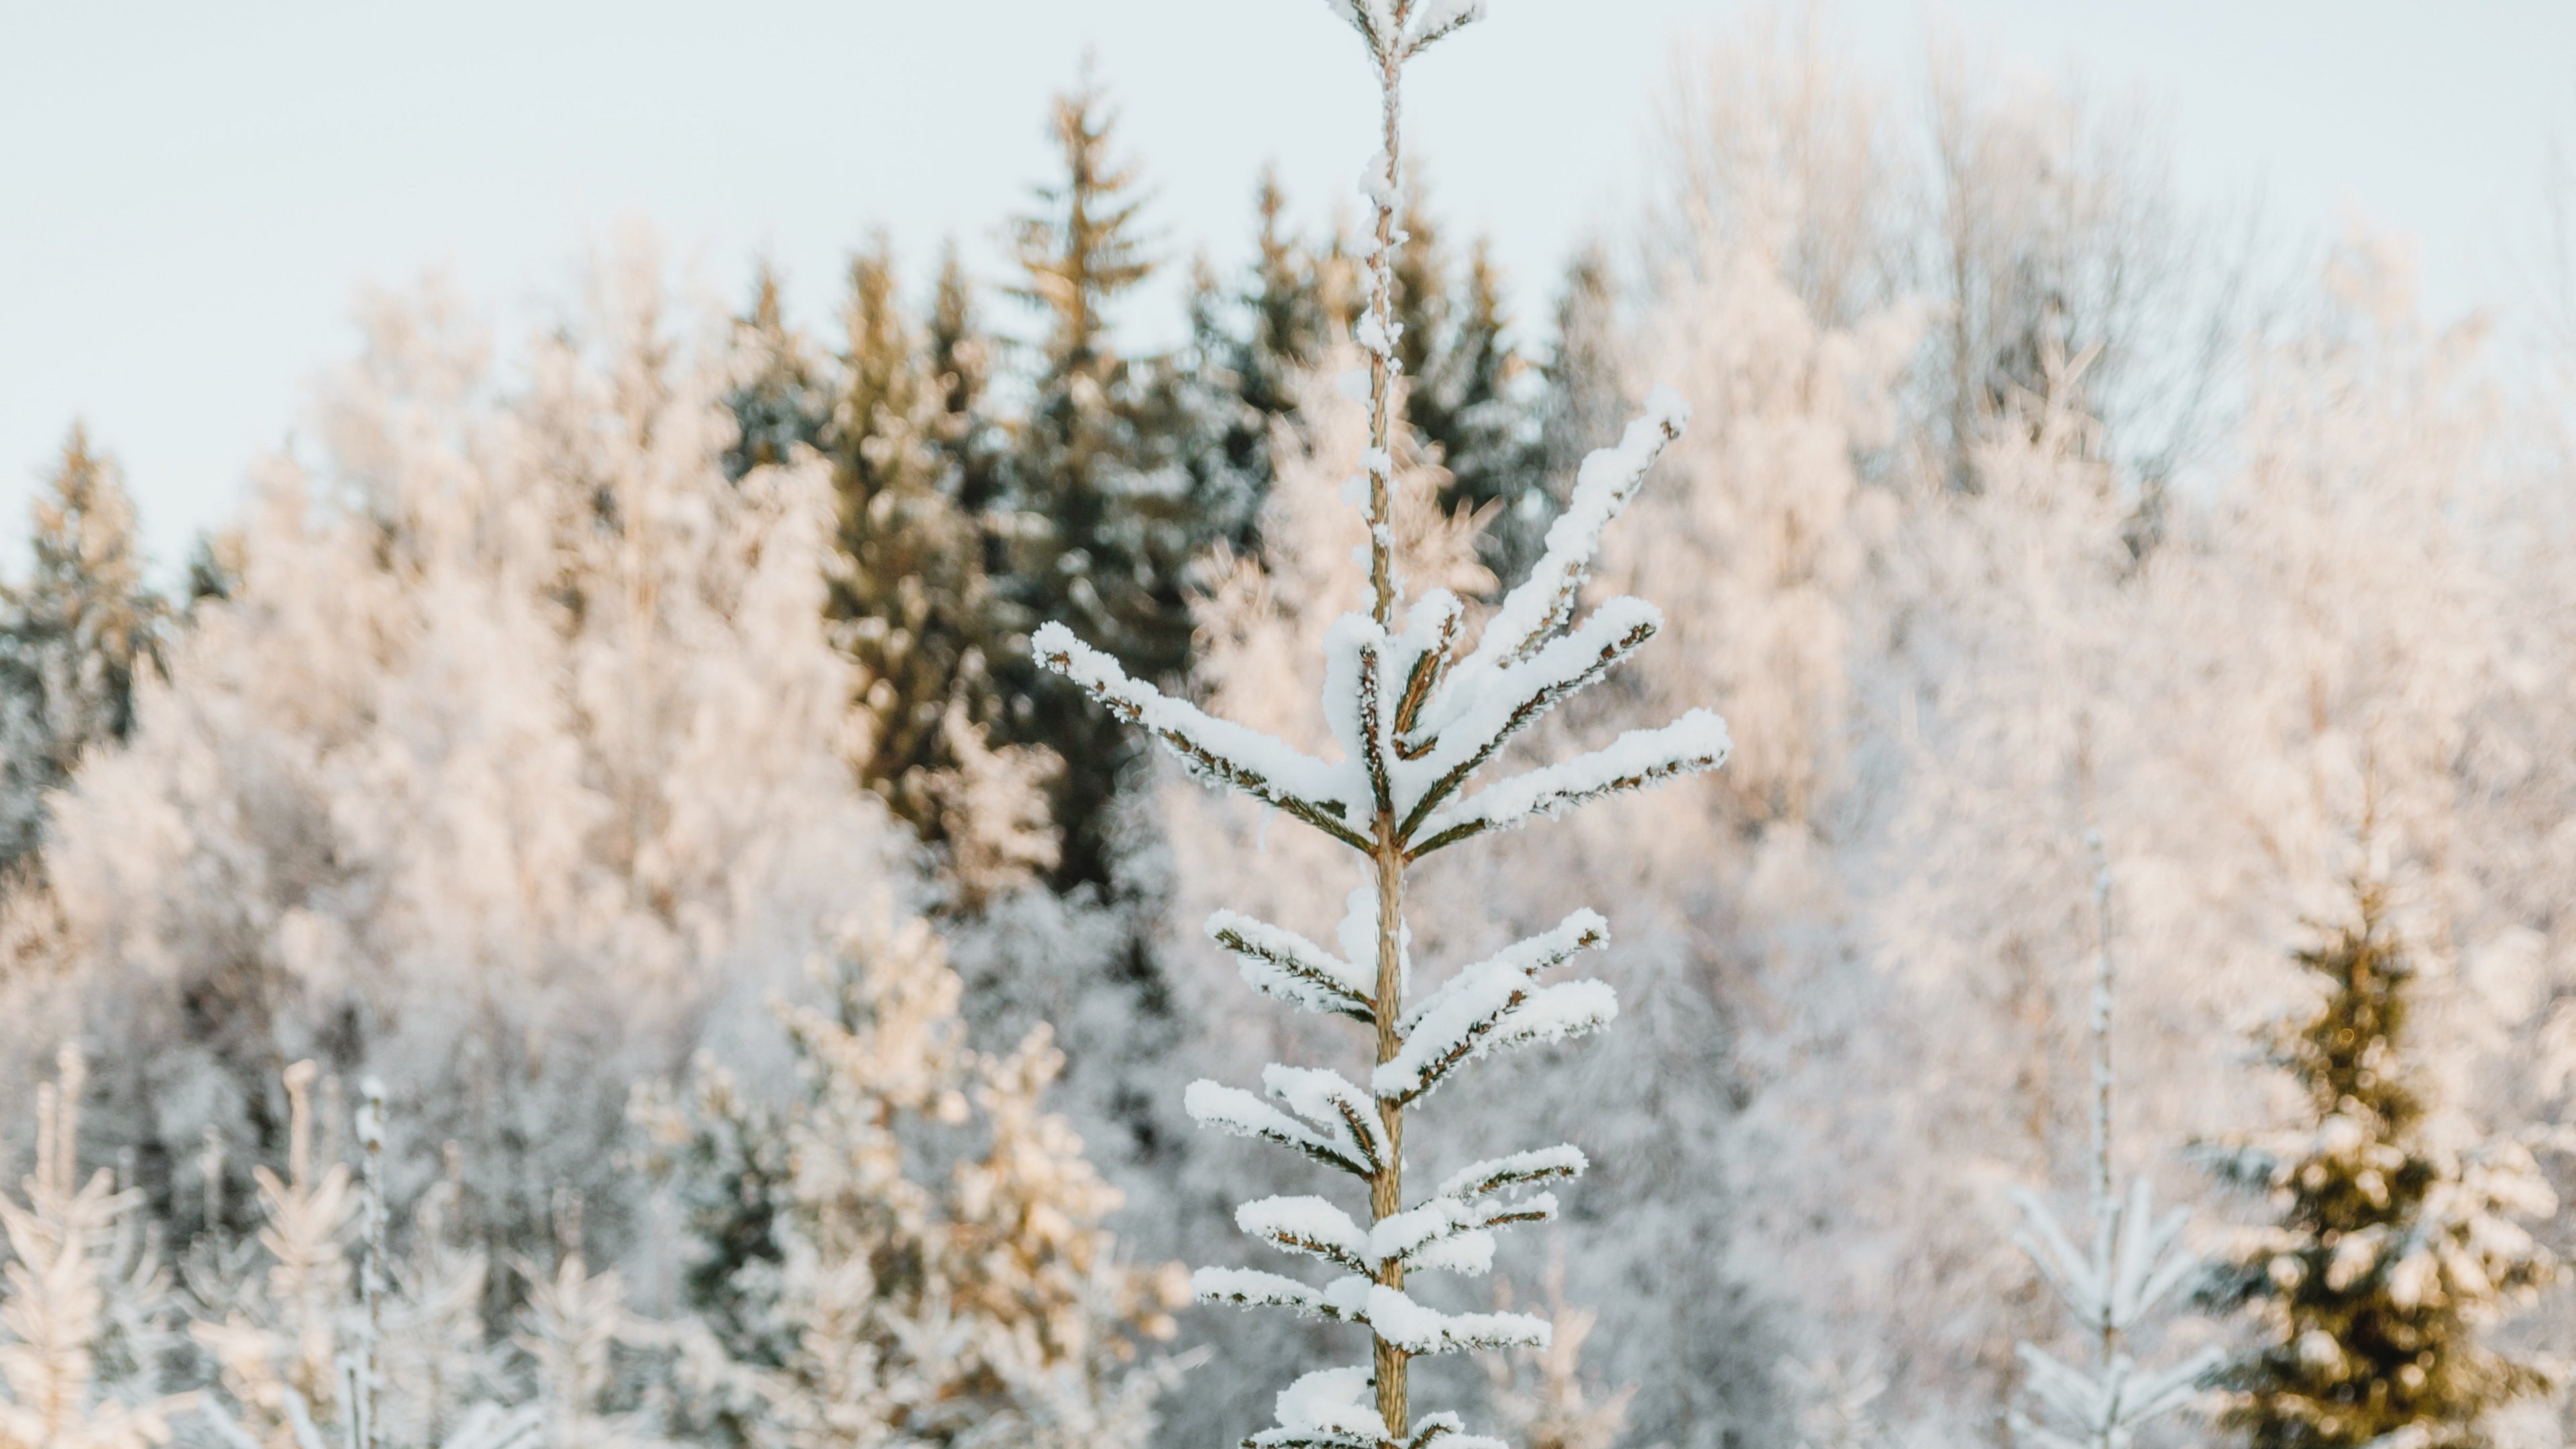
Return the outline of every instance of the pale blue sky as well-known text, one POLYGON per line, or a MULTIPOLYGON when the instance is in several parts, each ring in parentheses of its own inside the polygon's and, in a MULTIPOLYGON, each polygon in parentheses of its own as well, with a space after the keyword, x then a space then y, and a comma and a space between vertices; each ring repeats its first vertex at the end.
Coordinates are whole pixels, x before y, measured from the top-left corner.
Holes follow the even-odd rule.
MULTIPOLYGON (((164 569, 232 506, 248 463, 288 435, 313 370, 348 353, 354 290, 444 268, 476 296, 520 307, 560 294, 583 245, 646 218, 730 300, 759 251, 778 259, 802 309, 827 306, 846 250, 882 224, 918 275, 948 233, 991 255, 992 228, 1046 168, 1042 108, 1090 48, 1124 106, 1128 147, 1149 169, 1171 252, 1240 253, 1255 169, 1273 159, 1310 219, 1343 197, 1369 149, 1367 89, 1349 37, 1315 0, 732 0, 445 0, 441 3, 0 0, 0 539, 18 537, 22 499, 76 414, 125 461, 164 569)), ((2506 250, 2533 227, 2549 140, 2576 136, 2576 6, 2560 4, 1961 0, 1931 13, 1999 58, 2145 93, 2171 116, 2178 166, 2193 193, 2216 199, 2261 186, 2280 229, 2328 235, 2351 213, 2418 240, 2429 304, 2449 313, 2500 295, 2506 250)), ((1589 227, 1621 217, 1635 188, 1648 99, 1681 37, 1724 25, 1744 8, 1721 0, 1494 0, 1494 19, 1425 62, 1409 109, 1443 212, 1493 235, 1530 314, 1542 305, 1558 262, 1589 227)), ((1829 14, 1874 63, 1914 65, 1927 15, 1917 0, 1848 0, 1829 14)))

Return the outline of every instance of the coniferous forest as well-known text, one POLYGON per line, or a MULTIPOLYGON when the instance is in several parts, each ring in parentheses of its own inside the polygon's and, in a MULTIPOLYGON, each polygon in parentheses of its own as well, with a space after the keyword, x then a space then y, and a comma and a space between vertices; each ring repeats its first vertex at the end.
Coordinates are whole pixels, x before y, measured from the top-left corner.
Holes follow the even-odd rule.
POLYGON ((1383 104, 1348 198, 1296 198, 1247 154, 1234 261, 1194 259, 1159 227, 1152 168, 1093 72, 1029 106, 1049 145, 991 268, 863 234, 813 294, 750 258, 704 295, 647 232, 598 250, 536 328, 442 282, 368 296, 282 448, 185 559, 151 560, 113 438, 68 418, 0 593, 0 1232, 0 1449, 1181 1449, 1986 1449, 2553 1449, 2576 1438, 2576 911, 2576 308, 2535 286, 2525 315, 2428 322, 2400 246, 2364 230, 2301 246, 2191 199, 2150 126, 2074 82, 2010 85, 1951 50, 1904 74, 1872 69, 1807 20, 1757 12, 1687 51, 1658 104, 1646 195, 1547 278, 1513 280, 1443 205, 1406 128, 1409 71, 1477 65, 1482 0, 1304 0, 1383 104), (1185 335, 1149 344, 1128 319, 1145 296, 1185 298, 1185 335))

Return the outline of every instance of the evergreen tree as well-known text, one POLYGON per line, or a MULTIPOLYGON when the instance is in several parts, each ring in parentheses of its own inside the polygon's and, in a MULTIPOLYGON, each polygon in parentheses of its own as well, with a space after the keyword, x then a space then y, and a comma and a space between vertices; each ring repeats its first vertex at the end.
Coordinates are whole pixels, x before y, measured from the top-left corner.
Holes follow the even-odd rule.
POLYGON ((1632 406, 1622 387, 1616 300, 1609 259, 1597 245, 1580 252, 1567 268, 1553 316, 1553 346, 1539 367, 1530 452, 1524 466, 1536 486, 1522 493, 1489 528, 1501 576, 1513 576, 1534 556, 1548 524, 1571 493, 1577 471, 1592 442, 1617 424, 1632 406))
POLYGON ((83 753, 95 746, 122 741, 133 728, 135 684, 157 661, 168 610, 144 583, 135 509, 111 457, 93 450, 85 429, 76 423, 64 443, 60 461, 30 507, 32 567, 26 582, 0 593, 0 867, 16 866, 36 851, 44 831, 46 794, 66 784, 83 753))
MULTIPOLYGON (((1249 407, 1269 418, 1285 415, 1295 408, 1301 376, 1318 362, 1334 339, 1334 315, 1329 294, 1332 257, 1318 254, 1285 229, 1286 197, 1273 170, 1265 170, 1256 190, 1256 257, 1242 298, 1249 324, 1234 352, 1232 366, 1240 396, 1249 407)), ((1253 456, 1266 466, 1268 438, 1254 439, 1253 456)))
POLYGON ((706 1064, 685 1097, 659 1091, 638 1101, 655 1168, 671 1178, 703 1247, 689 1282, 698 1317, 680 1330, 707 1394, 691 1396, 723 1441, 774 1449, 894 1442, 928 1446, 1021 1443, 1068 1449, 1135 1449, 1151 1430, 1150 1402, 1168 1381, 1164 1364, 1139 1359, 1143 1342, 1172 1336, 1170 1310, 1187 1298, 1178 1267, 1128 1263, 1103 1223, 1120 1199, 1084 1157, 1082 1140, 1042 1102, 1064 1060, 1041 1025, 1003 1055, 970 1051, 959 1012, 962 988, 939 937, 920 919, 862 925, 848 943, 829 1007, 780 1008, 804 1090, 787 1111, 765 1106, 706 1064))
MULTIPOLYGON (((938 393, 931 438, 954 478, 952 492, 960 508, 979 520, 1001 502, 1008 443, 992 414, 989 399, 995 348, 976 315, 974 290, 954 243, 945 248, 928 324, 926 344, 930 374, 938 393)), ((989 529, 983 533, 982 563, 988 576, 1000 566, 999 538, 989 529)))
POLYGON ((977 835, 971 823, 954 819, 960 763, 979 754, 995 700, 985 661, 992 642, 994 601, 987 576, 982 518, 963 503, 980 376, 969 372, 963 277, 946 277, 927 338, 918 334, 902 309, 890 247, 883 239, 852 262, 841 385, 826 434, 837 503, 837 549, 829 605, 836 640, 861 669, 870 734, 861 776, 931 841, 953 844, 977 835))
POLYGON ((1509 340, 1500 274, 1480 237, 1455 279, 1417 177, 1409 190, 1394 265, 1398 365, 1411 383, 1406 409, 1409 427, 1451 475, 1439 495, 1444 507, 1485 513, 1491 534, 1483 552, 1500 577, 1506 565, 1527 563, 1538 531, 1504 522, 1518 508, 1543 509, 1543 502, 1523 503, 1539 493, 1541 480, 1528 468, 1524 407, 1513 391, 1525 363, 1509 340))
POLYGON ((780 279, 765 262, 756 272, 752 310, 735 324, 742 379, 725 398, 741 434, 724 456, 727 476, 738 479, 755 467, 790 463, 798 446, 817 447, 831 415, 831 400, 823 363, 802 335, 787 325, 782 314, 780 279))
MULTIPOLYGON (((1042 316, 1029 408, 1018 428, 1004 492, 1012 513, 1002 591, 1014 632, 1051 618, 1070 618, 1142 678, 1176 678, 1188 662, 1191 631, 1183 575, 1193 551, 1196 498, 1164 430, 1176 414, 1154 368, 1121 356, 1108 325, 1107 309, 1152 276, 1136 172, 1113 157, 1114 115, 1097 85, 1087 84, 1056 102, 1052 126, 1064 170, 1059 181, 1038 190, 1038 208, 1016 224, 1016 253, 1024 278, 1012 293, 1042 316)), ((1064 847, 1054 879, 1059 888, 1110 881, 1110 808, 1134 751, 1115 727, 1086 709, 1076 692, 1044 680, 1023 650, 1014 650, 1005 674, 1013 706, 1003 734, 1008 743, 1048 745, 1066 761, 1051 796, 1064 847)))
POLYGON ((2544 1385, 2539 1371, 2479 1344, 2476 1328, 2504 1299, 2534 1287, 2550 1274, 2545 1254, 2510 1217, 2552 1207, 2526 1152, 2507 1143, 2461 1152, 2434 1145, 2424 1099, 2400 1055, 2410 1024, 2414 968, 2389 928, 2386 887, 2366 878, 2355 884, 2355 917, 2296 958, 2326 989, 2320 1009, 2277 1042, 2275 1059, 2305 1089, 2312 1125, 2235 1146, 2216 1160, 2221 1179, 2268 1195, 2279 1216, 2257 1245, 2225 1264, 2207 1293, 2217 1306, 2251 1310, 2261 1325, 2260 1346, 2219 1376, 2234 1398, 2220 1420, 2260 1449, 2332 1449, 2388 1442, 2469 1449, 2487 1443, 2479 1421, 2488 1411, 2544 1385))
POLYGON ((1202 487, 1232 505, 1201 532, 1241 552, 1258 548, 1258 518, 1275 479, 1272 458, 1273 427, 1295 411, 1303 376, 1319 363, 1335 338, 1337 321, 1328 298, 1332 261, 1287 230, 1286 197, 1273 171, 1265 169, 1255 193, 1255 256, 1244 282, 1229 294, 1213 276, 1202 274, 1193 292, 1193 365, 1181 374, 1211 396, 1197 420, 1207 459, 1199 471, 1222 480, 1202 487))

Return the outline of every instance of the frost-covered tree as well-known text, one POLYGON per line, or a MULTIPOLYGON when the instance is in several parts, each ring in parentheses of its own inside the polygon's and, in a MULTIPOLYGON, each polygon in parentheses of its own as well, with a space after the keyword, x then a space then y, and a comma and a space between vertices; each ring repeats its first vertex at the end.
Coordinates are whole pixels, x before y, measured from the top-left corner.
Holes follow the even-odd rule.
POLYGON ((170 1281, 142 1219, 143 1196, 102 1167, 84 1181, 78 1173, 79 1122, 87 1072, 79 1050, 66 1047, 59 1057, 59 1074, 36 1091, 35 1169, 22 1181, 21 1196, 0 1196, 0 1220, 12 1258, 0 1280, 0 1443, 15 1449, 140 1449, 169 1439, 172 1415, 187 1406, 187 1397, 159 1394, 159 1356, 169 1331, 170 1281))
POLYGON ((0 588, 0 870, 18 864, 36 852, 47 820, 46 796, 67 784, 85 752, 122 741, 134 726, 136 687, 157 663, 166 630, 168 607, 145 583, 136 512, 113 459, 94 448, 85 429, 75 424, 63 445, 60 460, 29 505, 31 568, 23 581, 0 588))
POLYGON ((2221 1376, 2231 1400, 2220 1421, 2265 1449, 2311 1449, 2393 1443, 2472 1448, 2488 1443, 2484 1417, 2546 1383, 2539 1369, 2481 1342, 2480 1331, 2505 1306, 2550 1278, 2556 1265, 2521 1222, 2551 1214, 2557 1202, 2525 1149, 2509 1139, 2451 1141, 2428 1129, 2428 1104, 2406 1059, 2416 971, 2393 931, 2387 887, 2366 875, 2355 882, 2350 917, 2297 958, 2325 993, 2311 1016, 2278 1034, 2274 1060, 2297 1080, 2307 1108, 2300 1126, 2244 1140, 2214 1158, 2222 1180, 2263 1195, 2275 1220, 2229 1260, 2208 1294, 2216 1306, 2250 1313, 2258 1343, 2221 1376))
POLYGON ((2132 1357, 2133 1336, 2151 1314, 2200 1271, 2200 1264, 2180 1244, 2188 1210, 2155 1215, 2151 1181, 2139 1177, 2124 1197, 2115 1186, 2113 1163, 2115 962, 2111 911, 2113 878, 2099 838, 2091 839, 2095 870, 2094 909, 2098 934, 2092 965, 2093 1154, 2088 1210, 2092 1230, 2089 1248, 2082 1251, 2037 1196, 2024 1192, 2017 1199, 2027 1225, 2022 1247, 2065 1306, 2086 1344, 2085 1362, 2072 1364, 2027 1341, 2019 1346, 2039 1418, 2013 1417, 2016 1439, 2037 1449, 2127 1449, 2142 1427, 2183 1407, 2220 1359, 2214 1347, 2166 1369, 2147 1369, 2132 1357))
POLYGON ((1436 589, 1405 607, 1394 533, 1400 360, 1393 276, 1403 206, 1400 101, 1404 64, 1481 15, 1478 4, 1353 0, 1333 8, 1361 34, 1383 93, 1384 147, 1364 175, 1376 216, 1357 340, 1369 359, 1369 442, 1344 493, 1369 520, 1367 613, 1346 615, 1327 629, 1323 713, 1340 758, 1323 758, 1165 695, 1056 622, 1036 634, 1038 657, 1173 752, 1195 775, 1271 806, 1367 862, 1331 949, 1282 926, 1224 910, 1208 926, 1257 991, 1365 1027, 1366 1087, 1327 1067, 1268 1066, 1263 1084, 1284 1110, 1241 1088, 1201 1080, 1186 1094, 1190 1114, 1209 1126, 1273 1143, 1366 1185, 1365 1220, 1320 1195, 1277 1196, 1244 1203, 1235 1216, 1245 1233, 1344 1270, 1325 1288, 1261 1270, 1201 1268, 1192 1285, 1202 1300, 1276 1307, 1371 1330, 1372 1362, 1306 1374, 1278 1397, 1276 1426, 1252 1437, 1256 1445, 1421 1445, 1466 1432, 1454 1412, 1412 1417, 1409 1364, 1416 1355, 1547 1342, 1546 1322, 1526 1315, 1443 1311, 1408 1292, 1408 1273, 1490 1271, 1496 1226, 1553 1217, 1557 1202, 1537 1185, 1578 1175, 1587 1162, 1572 1146, 1527 1150, 1461 1164, 1428 1195, 1406 1185, 1406 1112, 1475 1058, 1505 1046, 1560 1040, 1608 1025, 1617 1003, 1603 983, 1538 979, 1606 939, 1606 923, 1590 910, 1452 974, 1438 989, 1412 995, 1404 894, 1417 861, 1455 844, 1721 763, 1729 747, 1723 722, 1700 710, 1663 729, 1630 732, 1606 749, 1468 788, 1515 737, 1645 643, 1660 622, 1651 606, 1623 597, 1577 619, 1581 590, 1602 535, 1686 417, 1678 396, 1659 390, 1619 444, 1591 459, 1532 576, 1503 599, 1470 648, 1458 596, 1436 589))
POLYGON ((29 1018, 71 1012, 99 1021, 94 1130, 139 1152, 145 1187, 163 1201, 190 1200, 205 1127, 258 1157, 283 1154, 288 1124, 274 1063, 309 1058, 392 1085, 391 1195, 408 1206, 440 1176, 441 1143, 458 1142, 475 1232, 497 1251, 532 1251, 559 1186, 581 1192, 603 1257, 632 1240, 633 1178, 596 1146, 620 1131, 632 1083, 680 1070, 700 1043, 766 1036, 768 993, 797 990, 853 887, 898 881, 901 838, 853 776, 850 701, 863 691, 824 629, 830 481, 818 463, 727 476, 733 331, 719 315, 670 305, 657 259, 640 247, 596 269, 586 306, 532 341, 505 378, 471 313, 449 296, 371 306, 363 357, 336 374, 317 412, 315 467, 271 466, 242 524, 244 571, 231 599, 207 606, 141 701, 133 742, 87 767, 60 804, 48 871, 63 920, 41 959, 77 969, 15 971, 7 989, 29 1018))
POLYGON ((1166 1374, 1140 1357, 1139 1341, 1170 1336, 1178 1272, 1127 1265, 1103 1222, 1119 1199, 1083 1157, 1081 1140, 1040 1102, 1063 1062, 1042 1026, 1002 1058, 970 1051, 958 1013, 961 984, 924 921, 854 935, 833 1009, 793 1008, 787 1016, 805 1095, 784 1112, 747 1097, 731 1075, 707 1063, 685 1099, 656 1095, 639 1105, 657 1163, 677 1184, 701 1250, 689 1271, 698 1324, 682 1327, 681 1385, 710 1431, 748 1444, 806 1449, 898 1442, 942 1445, 1011 1442, 1090 1449, 1141 1445, 1166 1374))

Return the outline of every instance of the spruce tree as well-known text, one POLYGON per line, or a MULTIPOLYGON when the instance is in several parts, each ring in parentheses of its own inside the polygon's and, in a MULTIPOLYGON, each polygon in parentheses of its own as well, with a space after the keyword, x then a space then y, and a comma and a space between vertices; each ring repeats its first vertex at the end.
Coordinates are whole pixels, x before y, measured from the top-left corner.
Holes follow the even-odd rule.
POLYGON ((2214 1159, 2222 1180, 2267 1195, 2279 1215, 2257 1244, 2222 1265, 2207 1293, 2216 1306, 2247 1311, 2259 1326, 2259 1345, 2219 1376, 2233 1398, 2220 1420, 2260 1449, 2343 1449, 2398 1441, 2434 1449, 2474 1449, 2487 1443, 2479 1422, 2488 1411, 2544 1385, 2539 1371, 2480 1344, 2476 1328, 2506 1298, 2537 1286, 2550 1272, 2544 1254, 2509 1215, 2533 1201, 2530 1158, 2508 1143, 2464 1153, 2438 1148, 2424 1129, 2427 1104, 2402 1055, 2411 1024, 2414 967, 2390 927, 2387 889, 2375 879, 2356 881, 2353 917, 2296 958, 2326 991, 2315 1014, 2277 1039, 2274 1058, 2305 1091, 2308 1125, 2234 1146, 2214 1159))
MULTIPOLYGON (((1254 410, 1271 418, 1294 410, 1300 377, 1318 362, 1331 341, 1333 320, 1327 293, 1329 261, 1286 230, 1286 197, 1273 170, 1265 170, 1256 189, 1256 255, 1242 298, 1249 323, 1234 356, 1233 367, 1241 397, 1254 410)), ((1267 459, 1267 437, 1258 440, 1257 455, 1267 459)))
MULTIPOLYGON (((1004 493, 1012 514, 1000 592, 1014 631, 1054 618, 1071 619, 1141 678, 1174 680, 1187 666, 1191 633, 1183 578, 1195 543, 1192 488, 1170 445, 1171 399, 1155 382, 1157 369, 1120 355, 1107 311, 1152 276, 1137 172, 1115 158, 1114 115, 1099 87, 1089 82, 1056 102, 1051 128, 1064 171, 1015 227, 1016 251, 1023 278, 1012 293, 1037 311, 1042 323, 1028 409, 1013 441, 1004 493)), ((1024 651, 1003 662, 1011 706, 1002 735, 1009 743, 1045 745, 1066 761, 1052 792, 1053 815, 1064 837, 1057 887, 1110 882, 1110 806, 1134 751, 1118 730, 1085 708, 1077 693, 1044 679, 1024 651)))
POLYGON ((751 310, 736 321, 737 347, 743 360, 741 380, 725 398, 741 436, 725 453, 727 475, 738 479, 756 467, 784 465, 792 460, 798 447, 817 447, 830 416, 831 398, 824 367, 807 340, 787 324, 783 315, 780 278, 766 262, 756 272, 751 310))
MULTIPOLYGON (((836 555, 829 604, 836 642, 861 667, 870 735, 861 777, 932 842, 946 841, 953 771, 978 742, 959 738, 960 730, 981 730, 992 715, 992 688, 984 662, 992 640, 993 601, 985 570, 982 520, 960 501, 967 479, 957 447, 972 420, 951 408, 958 390, 981 385, 959 379, 960 313, 935 322, 926 342, 903 311, 890 245, 883 238, 851 262, 840 389, 823 436, 833 467, 837 513, 836 555)), ((963 309, 963 296, 944 300, 940 309, 963 309)))
POLYGON ((44 831, 46 793, 64 786, 86 750, 123 740, 133 728, 136 684, 156 664, 169 611, 144 581, 135 509, 112 458, 93 449, 85 429, 76 423, 65 440, 60 460, 30 506, 31 570, 24 583, 0 591, 0 868, 20 865, 37 849, 44 831))
POLYGON ((1523 463, 1534 483, 1487 530, 1503 561, 1503 576, 1513 576, 1533 556, 1546 527, 1572 491, 1578 467, 1594 440, 1616 425, 1631 405, 1622 385, 1616 297, 1609 259, 1597 245, 1583 249, 1567 267, 1553 314, 1553 343, 1539 367, 1530 451, 1523 463))
POLYGON ((1526 407, 1514 390, 1525 364, 1510 340, 1501 275, 1483 238, 1474 242, 1462 271, 1453 279, 1446 251, 1417 179, 1409 194, 1394 265, 1398 359, 1412 385, 1405 411, 1413 433, 1450 475, 1440 494, 1443 507, 1481 513, 1488 526, 1483 558, 1502 578, 1531 561, 1536 531, 1508 522, 1515 508, 1543 509, 1543 502, 1528 502, 1544 483, 1529 467, 1526 407))
MULTIPOLYGON (((951 492, 962 512, 980 521, 1002 501, 1008 442, 992 413, 989 392, 995 361, 995 344, 978 319, 974 289, 954 242, 945 247, 927 326, 927 361, 937 400, 931 423, 931 440, 949 471, 951 492)), ((981 531, 980 561, 989 577, 1002 563, 999 536, 988 527, 981 531)))

